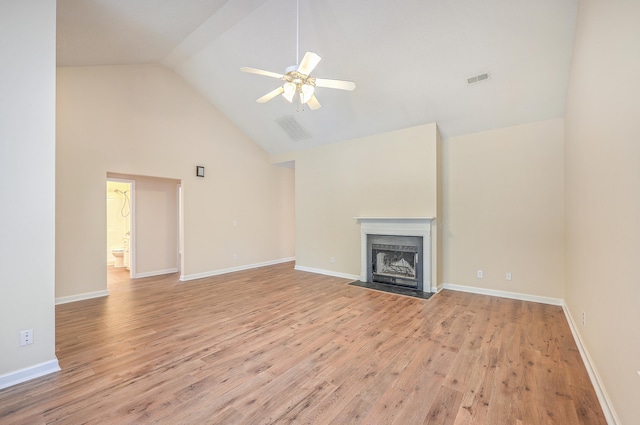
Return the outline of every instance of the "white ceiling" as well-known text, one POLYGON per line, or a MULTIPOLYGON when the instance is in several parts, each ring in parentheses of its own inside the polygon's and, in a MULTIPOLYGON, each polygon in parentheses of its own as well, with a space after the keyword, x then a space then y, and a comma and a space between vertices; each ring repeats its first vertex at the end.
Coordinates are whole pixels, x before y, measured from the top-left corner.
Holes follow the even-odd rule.
POLYGON ((280 85, 277 79, 239 72, 239 67, 248 66, 283 73, 285 68, 296 63, 296 0, 58 0, 58 66, 71 66, 161 62, 176 71, 262 147, 274 154, 437 121, 444 138, 453 136, 563 116, 578 0, 300 0, 300 56, 311 50, 323 58, 311 76, 355 81, 358 87, 352 92, 320 88, 315 92, 323 108, 316 111, 300 110, 280 97, 266 104, 257 104, 255 100, 280 85), (313 137, 294 143, 274 120, 291 114, 313 137), (489 71, 491 80, 467 87, 465 78, 489 71))

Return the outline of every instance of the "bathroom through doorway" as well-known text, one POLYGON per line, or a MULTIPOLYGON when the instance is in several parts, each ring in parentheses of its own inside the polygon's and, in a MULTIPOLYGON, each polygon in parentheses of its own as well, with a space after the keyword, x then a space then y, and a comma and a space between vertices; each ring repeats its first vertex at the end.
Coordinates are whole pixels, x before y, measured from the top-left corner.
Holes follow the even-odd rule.
POLYGON ((106 228, 107 234, 106 257, 108 272, 108 281, 113 277, 121 276, 128 278, 135 276, 134 265, 135 265, 133 247, 134 225, 134 199, 135 181, 117 178, 108 178, 106 185, 106 228))

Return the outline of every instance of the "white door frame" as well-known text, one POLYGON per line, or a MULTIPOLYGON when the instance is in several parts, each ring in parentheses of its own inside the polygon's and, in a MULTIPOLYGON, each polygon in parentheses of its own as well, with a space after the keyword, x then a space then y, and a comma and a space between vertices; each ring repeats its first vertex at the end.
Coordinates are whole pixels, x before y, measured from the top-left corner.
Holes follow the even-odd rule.
POLYGON ((184 275, 184 248, 183 225, 183 216, 184 212, 183 207, 183 193, 182 180, 177 185, 177 192, 178 224, 177 222, 178 230, 178 255, 177 264, 181 279, 184 275))

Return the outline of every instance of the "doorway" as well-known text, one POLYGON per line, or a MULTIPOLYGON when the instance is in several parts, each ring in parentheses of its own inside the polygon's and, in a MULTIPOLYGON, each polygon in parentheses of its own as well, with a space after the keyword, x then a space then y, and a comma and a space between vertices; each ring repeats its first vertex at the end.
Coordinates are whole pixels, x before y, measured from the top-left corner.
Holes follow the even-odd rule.
POLYGON ((128 279, 135 276, 134 227, 134 200, 135 180, 108 178, 106 184, 107 245, 106 249, 107 267, 109 272, 107 281, 124 278, 128 279))

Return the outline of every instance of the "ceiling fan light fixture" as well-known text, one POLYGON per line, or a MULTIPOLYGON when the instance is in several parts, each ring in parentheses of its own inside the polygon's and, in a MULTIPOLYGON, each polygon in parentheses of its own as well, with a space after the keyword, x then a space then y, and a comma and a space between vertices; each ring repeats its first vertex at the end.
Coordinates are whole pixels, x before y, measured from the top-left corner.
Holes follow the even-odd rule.
POLYGON ((286 82, 283 87, 284 89, 283 96, 286 99, 291 103, 296 92, 296 86, 295 84, 291 82, 286 82))
POLYGON ((316 88, 312 85, 308 84, 304 84, 301 86, 300 93, 302 103, 307 103, 312 96, 313 96, 315 89, 316 88))

